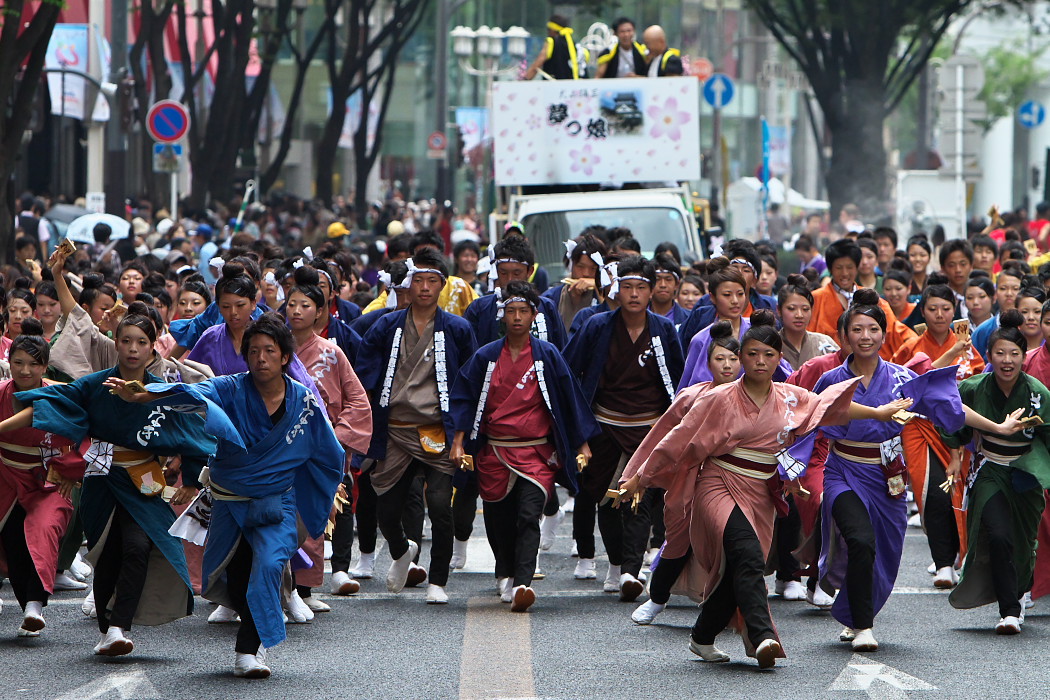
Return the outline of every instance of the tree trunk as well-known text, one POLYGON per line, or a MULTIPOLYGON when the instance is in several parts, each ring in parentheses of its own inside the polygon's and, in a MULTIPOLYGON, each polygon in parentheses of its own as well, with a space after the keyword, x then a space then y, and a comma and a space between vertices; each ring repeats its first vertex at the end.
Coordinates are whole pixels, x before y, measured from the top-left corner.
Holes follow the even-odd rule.
MULTIPOLYGON (((326 203, 331 203, 333 196, 333 179, 335 163, 338 153, 338 143, 341 134, 346 113, 346 99, 350 96, 333 84, 333 97, 332 110, 327 118, 321 138, 317 144, 316 179, 316 198, 326 203)), ((362 121, 367 122, 367 116, 362 114, 362 121)))
POLYGON ((879 79, 867 82, 850 81, 845 85, 841 111, 828 121, 832 151, 826 181, 833 219, 847 203, 857 204, 866 220, 885 216, 889 192, 887 170, 887 155, 883 138, 883 122, 884 87, 879 79))

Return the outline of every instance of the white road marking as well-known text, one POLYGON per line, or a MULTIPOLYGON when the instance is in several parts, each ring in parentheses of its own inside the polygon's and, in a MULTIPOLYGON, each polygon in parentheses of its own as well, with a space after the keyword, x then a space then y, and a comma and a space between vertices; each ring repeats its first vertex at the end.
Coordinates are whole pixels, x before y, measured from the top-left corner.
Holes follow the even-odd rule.
POLYGON ((858 654, 854 654, 843 670, 828 688, 829 691, 865 691, 868 697, 885 699, 908 698, 907 691, 926 690, 937 690, 936 686, 889 666, 858 654))
POLYGON ((119 693, 120 698, 152 699, 163 698, 149 680, 145 672, 137 671, 121 671, 113 672, 56 697, 55 700, 88 700, 109 695, 115 690, 119 693))

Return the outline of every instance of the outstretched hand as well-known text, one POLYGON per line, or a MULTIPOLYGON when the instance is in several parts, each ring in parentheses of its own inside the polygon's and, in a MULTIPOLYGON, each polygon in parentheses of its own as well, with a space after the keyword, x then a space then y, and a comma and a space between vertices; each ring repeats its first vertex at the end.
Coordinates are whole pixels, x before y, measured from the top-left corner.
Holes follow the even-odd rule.
POLYGON ((1021 422, 1021 418, 1025 410, 1024 408, 1019 408, 1007 415, 1002 423, 998 423, 1000 435, 1011 435, 1025 428, 1025 425, 1021 422))
POLYGON ((913 404, 912 398, 900 398, 877 407, 875 411, 878 420, 885 421, 889 421, 896 412, 910 408, 913 404))
POLYGON ((149 392, 134 391, 128 385, 131 383, 117 377, 111 377, 106 379, 103 385, 109 389, 110 393, 116 395, 125 401, 135 403, 146 403, 151 400, 151 396, 149 392))

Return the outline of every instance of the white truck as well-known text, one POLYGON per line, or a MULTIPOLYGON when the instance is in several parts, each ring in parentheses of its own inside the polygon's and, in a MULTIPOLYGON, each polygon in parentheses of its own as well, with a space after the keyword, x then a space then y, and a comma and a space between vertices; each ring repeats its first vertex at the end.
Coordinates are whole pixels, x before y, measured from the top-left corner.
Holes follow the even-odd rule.
POLYGON ((554 280, 562 278, 565 240, 578 236, 587 226, 626 227, 640 241, 643 254, 650 255, 661 241, 676 244, 686 263, 702 257, 702 226, 699 233, 690 189, 675 182, 698 182, 701 171, 699 131, 699 82, 691 77, 562 81, 500 81, 493 84, 491 110, 495 182, 499 187, 526 192, 539 186, 548 192, 564 188, 566 193, 509 195, 506 219, 522 222, 540 261, 554 280), (617 183, 667 183, 671 185, 632 189, 614 189, 617 183), (574 192, 581 184, 598 191, 574 192))
POLYGON ((694 214, 691 194, 687 186, 676 188, 602 191, 578 193, 523 195, 510 195, 507 219, 521 222, 536 253, 538 263, 547 269, 550 279, 556 280, 564 276, 564 241, 577 236, 590 225, 628 228, 641 245, 643 255, 650 257, 659 243, 672 242, 683 255, 683 263, 688 264, 703 257, 702 241, 694 214))

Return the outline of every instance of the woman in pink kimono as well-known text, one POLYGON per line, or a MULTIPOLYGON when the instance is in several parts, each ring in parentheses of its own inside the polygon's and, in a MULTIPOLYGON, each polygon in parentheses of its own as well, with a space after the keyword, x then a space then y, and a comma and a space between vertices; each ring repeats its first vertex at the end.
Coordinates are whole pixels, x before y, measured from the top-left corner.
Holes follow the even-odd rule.
MULTIPOLYGON (((663 438, 683 420, 697 399, 715 387, 734 381, 740 374, 740 344, 729 321, 718 321, 712 327, 710 333, 711 342, 707 350, 707 367, 713 377, 712 381, 695 384, 681 390, 668 410, 651 429, 624 469, 622 481, 632 478, 663 438)), ((640 625, 649 625, 666 606, 675 583, 684 570, 690 558, 689 525, 687 514, 680 509, 669 508, 665 500, 664 510, 665 541, 654 564, 649 589, 649 598, 632 613, 632 621, 640 625)))
MULTIPOLYGON (((315 320, 326 310, 326 297, 318 285, 319 276, 315 267, 303 266, 296 269, 294 274, 295 284, 289 291, 285 313, 296 342, 296 352, 319 391, 338 439, 346 451, 347 465, 353 453, 364 454, 369 446, 372 424, 370 404, 366 393, 346 356, 336 343, 317 335, 314 329, 315 320)), ((325 602, 311 598, 312 589, 322 585, 324 570, 324 536, 305 540, 303 547, 313 561, 312 568, 295 571, 296 588, 304 603, 314 612, 325 612, 331 609, 325 602)), ((333 590, 342 596, 356 593, 361 587, 346 571, 332 571, 333 590)), ((344 500, 348 497, 353 482, 345 476, 340 492, 344 500)))
POLYGON ((763 573, 778 509, 787 509, 781 493, 783 486, 777 456, 800 436, 822 425, 845 424, 851 417, 889 420, 893 413, 910 405, 910 400, 900 400, 875 408, 850 403, 856 380, 835 385, 819 395, 797 387, 771 381, 782 356, 782 340, 775 330, 772 313, 762 310, 752 315, 752 326, 741 340, 742 379, 710 390, 696 400, 684 419, 656 447, 637 473, 622 484, 621 500, 629 499, 642 489, 649 486, 667 488, 666 508, 690 519, 690 543, 694 554, 684 575, 689 596, 705 605, 691 633, 690 650, 708 662, 725 662, 730 656, 714 646, 716 636, 731 623, 741 634, 748 655, 756 657, 760 668, 769 668, 785 655, 770 616, 763 573))
MULTIPOLYGON (((31 427, 7 433, 0 442, 0 575, 7 575, 25 616, 17 631, 18 637, 37 637, 45 626, 43 610, 53 592, 61 542, 73 512, 70 495, 74 485, 82 479, 85 466, 84 460, 70 440, 31 427)), ((42 379, 49 361, 49 346, 42 337, 43 329, 36 319, 26 319, 21 323, 23 334, 13 340, 10 355, 11 378, 0 383, 0 419, 9 418, 22 407, 14 400, 14 392, 35 389, 52 383, 42 379)))

